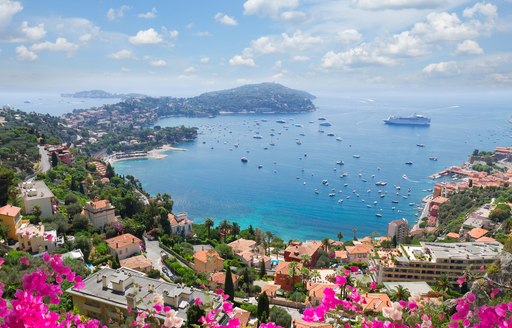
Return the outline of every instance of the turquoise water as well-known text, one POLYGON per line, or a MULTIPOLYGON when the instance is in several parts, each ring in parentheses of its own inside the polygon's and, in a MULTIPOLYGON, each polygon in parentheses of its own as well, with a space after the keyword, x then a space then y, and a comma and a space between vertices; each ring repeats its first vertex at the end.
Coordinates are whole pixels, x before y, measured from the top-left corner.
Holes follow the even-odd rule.
POLYGON ((186 125, 199 127, 200 134, 197 141, 176 145, 188 149, 184 152, 168 152, 165 159, 143 159, 118 162, 114 165, 118 174, 131 174, 140 179, 145 189, 152 194, 167 192, 173 196, 176 212, 185 211, 198 223, 211 216, 217 225, 224 219, 237 222, 243 227, 252 225, 278 234, 286 240, 294 238, 305 240, 329 237, 335 239, 338 231, 344 232, 345 238, 352 238, 352 228, 357 228, 357 236, 362 237, 376 231, 385 235, 387 222, 405 217, 412 223, 416 220, 421 198, 429 194, 434 182, 427 177, 449 166, 461 164, 474 148, 489 150, 496 146, 511 144, 512 125, 506 121, 512 114, 510 107, 512 97, 504 92, 480 95, 455 95, 451 96, 425 95, 396 96, 378 95, 363 97, 352 96, 332 98, 319 97, 315 102, 319 110, 311 113, 287 115, 253 115, 225 116, 214 118, 166 118, 157 123, 162 126, 186 125), (381 121, 391 115, 407 115, 413 113, 423 114, 432 118, 431 127, 387 126, 381 121), (319 127, 321 116, 333 126, 319 127), (387 186, 375 186, 376 181, 387 181, 387 186), (247 157, 248 163, 241 163, 241 157, 247 157), (279 119, 286 120, 285 124, 275 123, 279 119), (344 161, 344 166, 337 165, 336 161, 344 161), (324 179, 328 180, 328 186, 321 183, 324 179), (406 161, 412 161, 414 165, 405 165, 406 161), (434 156, 438 161, 428 160, 434 156), (345 171, 348 175, 340 178, 345 171))

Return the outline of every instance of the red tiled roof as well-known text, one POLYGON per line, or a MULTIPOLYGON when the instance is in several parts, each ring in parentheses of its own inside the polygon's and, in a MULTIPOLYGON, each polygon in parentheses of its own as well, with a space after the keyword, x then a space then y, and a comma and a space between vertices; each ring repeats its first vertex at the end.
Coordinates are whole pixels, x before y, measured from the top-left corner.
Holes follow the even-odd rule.
POLYGON ((482 237, 475 240, 477 242, 493 242, 497 241, 493 238, 485 236, 482 237))
MULTIPOLYGON (((277 266, 275 270, 275 274, 287 275, 289 274, 290 266, 291 262, 280 261, 277 266)), ((296 267, 297 275, 300 275, 300 271, 302 267, 302 264, 298 262, 294 262, 298 264, 297 265, 296 267)))
POLYGON ((357 245, 351 246, 347 246, 345 247, 348 254, 352 254, 350 255, 357 254, 366 254, 370 253, 373 248, 371 245, 365 244, 359 244, 357 245))
POLYGON ((128 233, 108 239, 106 241, 109 247, 114 248, 120 248, 133 244, 139 244, 143 241, 129 233, 128 233))
POLYGON ((482 237, 489 232, 488 230, 480 228, 475 228, 471 230, 470 229, 469 234, 468 232, 469 236, 475 239, 481 238, 482 237))
POLYGON ((215 250, 209 249, 211 250, 201 250, 194 253, 194 258, 204 263, 207 262, 208 257, 217 259, 223 261, 224 259, 220 257, 220 256, 215 250))
POLYGON ((17 216, 21 210, 21 208, 14 206, 10 205, 6 205, 0 208, 0 214, 3 215, 13 217, 17 216))

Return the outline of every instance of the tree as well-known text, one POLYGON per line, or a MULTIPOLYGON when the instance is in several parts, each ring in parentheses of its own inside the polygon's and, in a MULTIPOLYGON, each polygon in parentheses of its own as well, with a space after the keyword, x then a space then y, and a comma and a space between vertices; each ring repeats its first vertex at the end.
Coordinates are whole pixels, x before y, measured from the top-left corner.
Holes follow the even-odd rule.
POLYGON ((263 291, 258 298, 257 311, 257 318, 259 322, 260 323, 264 323, 266 318, 264 317, 264 313, 268 318, 268 314, 270 311, 269 306, 269 302, 267 294, 263 291))
POLYGON ((223 244, 219 244, 214 248, 223 259, 232 259, 233 257, 233 251, 231 247, 226 244, 222 243, 223 244))
POLYGON ((385 240, 380 243, 381 248, 387 249, 392 248, 393 248, 393 242, 389 240, 385 240))
POLYGON ((267 248, 266 253, 269 254, 270 254, 270 245, 272 240, 274 236, 274 235, 271 231, 267 231, 265 234, 267 243, 267 248))
POLYGON ((57 152, 52 152, 51 157, 51 165, 52 167, 56 167, 57 166, 59 162, 58 157, 56 153, 57 152))
POLYGON ((75 238, 74 248, 78 248, 82 250, 82 252, 84 255, 84 260, 87 262, 89 259, 90 252, 92 247, 92 244, 90 239, 84 236, 80 236, 75 238))
POLYGON ((496 206, 496 208, 491 211, 488 218, 494 221, 501 222, 509 218, 510 218, 511 211, 509 206, 505 204, 500 204, 496 206), (501 205, 506 205, 504 206, 499 206, 501 205))
POLYGON ((202 317, 205 316, 205 311, 199 306, 194 304, 190 306, 187 310, 186 315, 187 315, 186 326, 188 328, 194 328, 201 325, 198 320, 202 317))
POLYGON ((89 225, 89 221, 87 217, 83 215, 77 214, 73 217, 72 224, 72 228, 75 232, 87 230, 89 225))
POLYGON ((355 228, 353 228, 352 231, 354 235, 353 240, 357 240, 356 233, 357 233, 357 229, 355 228))
POLYGON ((392 292, 390 296, 392 297, 390 297, 393 301, 408 300, 411 295, 409 290, 401 285, 399 284, 392 292))
POLYGON ((110 179, 115 176, 115 172, 113 168, 109 162, 106 167, 106 171, 105 176, 110 179))
POLYGON ((231 227, 231 235, 236 238, 240 232, 241 231, 240 226, 238 223, 234 222, 231 227))
POLYGON ((115 256, 112 260, 112 269, 116 269, 120 268, 120 264, 118 255, 117 252, 115 256))
POLYGON ((208 239, 210 239, 211 233, 211 228, 213 227, 214 223, 213 219, 209 218, 206 218, 204 224, 207 229, 208 239))
POLYGON ((294 261, 292 261, 291 263, 290 261, 288 275, 292 278, 292 282, 296 281, 295 280, 295 277, 297 273, 298 263, 294 261))
POLYGON ((321 244, 322 242, 323 249, 324 247, 325 252, 328 252, 330 243, 329 244, 330 240, 330 239, 326 237, 327 238, 323 238, 321 244))
POLYGON ((229 296, 228 299, 231 302, 235 301, 234 300, 234 286, 232 277, 232 273, 229 265, 226 270, 226 275, 224 285, 224 290, 225 294, 229 296))
POLYGON ((269 321, 273 322, 277 325, 283 327, 291 327, 292 318, 290 314, 284 309, 280 307, 274 305, 270 311, 269 321))
POLYGON ((231 226, 227 220, 223 220, 225 221, 222 221, 219 227, 219 229, 221 236, 222 240, 224 240, 225 242, 227 235, 228 235, 231 228, 231 226))
POLYGON ((321 279, 321 276, 320 271, 316 270, 313 270, 310 274, 310 280, 316 282, 321 279))
POLYGON ((253 273, 251 268, 247 267, 244 267, 240 269, 239 274, 239 287, 241 287, 245 286, 245 292, 249 292, 252 285, 255 279, 255 277, 253 273))
POLYGON ((13 183, 15 175, 13 171, 5 167, 0 166, 0 206, 3 206, 7 204, 9 196, 9 190, 11 186, 13 183))
POLYGON ((266 276, 266 270, 265 263, 262 259, 260 262, 260 268, 259 277, 262 278, 266 276))
POLYGON ((339 241, 341 241, 342 240, 344 236, 342 232, 341 231, 337 233, 338 242, 339 241))

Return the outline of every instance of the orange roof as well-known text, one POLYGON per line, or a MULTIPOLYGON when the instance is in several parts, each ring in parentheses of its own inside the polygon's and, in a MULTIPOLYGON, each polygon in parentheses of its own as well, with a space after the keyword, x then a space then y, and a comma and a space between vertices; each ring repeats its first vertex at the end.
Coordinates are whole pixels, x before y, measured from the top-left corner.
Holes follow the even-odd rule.
POLYGON ((107 207, 109 205, 109 201, 107 200, 100 200, 92 202, 91 203, 92 207, 99 209, 107 207))
POLYGON ((313 283, 315 284, 311 284, 308 288, 310 298, 311 297, 318 297, 322 298, 324 294, 323 294, 325 289, 329 288, 334 289, 336 288, 336 285, 332 284, 318 283, 313 283))
MULTIPOLYGON (((290 262, 280 261, 277 266, 275 270, 275 274, 288 275, 290 270, 290 264, 293 262, 290 262)), ((300 275, 300 269, 302 268, 302 264, 298 262, 294 262, 298 264, 297 265, 296 267, 297 275, 300 275)))
POLYGON ((360 240, 362 243, 371 244, 373 240, 374 239, 370 236, 366 236, 360 240))
POLYGON ((460 238, 459 234, 454 232, 451 232, 446 235, 449 238, 455 239, 459 239, 460 238))
POLYGON ((140 244, 142 241, 138 238, 129 233, 127 233, 122 235, 111 238, 106 240, 106 242, 110 248, 121 248, 129 245, 136 244, 140 244))
POLYGON ((237 307, 233 309, 233 315, 240 320, 240 327, 246 327, 250 318, 250 312, 237 307))
POLYGON ((474 228, 468 232, 469 236, 475 239, 478 239, 482 237, 489 232, 488 230, 480 228, 474 228))
POLYGON ((334 327, 330 324, 322 322, 307 322, 300 319, 293 319, 292 324, 293 327, 298 328, 331 328, 334 327))
MULTIPOLYGON (((223 285, 225 282, 226 277, 226 273, 224 272, 215 272, 210 276, 209 280, 215 282, 216 284, 223 285)), ((235 283, 238 279, 238 275, 232 273, 232 281, 235 283)))
POLYGON ((268 297, 275 297, 276 295, 277 290, 279 286, 277 285, 266 285, 262 288, 261 293, 265 292, 266 293, 268 297))
POLYGON ((476 242, 494 242, 497 241, 493 238, 485 236, 482 237, 477 239, 476 238, 476 242))
POLYGON ((0 208, 0 215, 3 215, 13 217, 17 216, 20 213, 21 209, 21 208, 14 206, 10 205, 6 205, 0 208))
POLYGON ((347 246, 345 247, 347 252, 351 255, 358 254, 368 254, 374 248, 370 245, 366 244, 359 244, 357 245, 351 246, 347 246))
POLYGON ((248 251, 252 252, 252 251, 256 244, 256 241, 242 238, 240 238, 228 244, 233 250, 236 253, 243 253, 248 251))
POLYGON ((183 226, 189 224, 193 223, 192 222, 190 219, 186 218, 179 221, 178 222, 177 216, 169 212, 168 217, 171 226, 183 226))
POLYGON ((432 201, 432 203, 441 204, 442 204, 449 201, 449 199, 445 197, 439 196, 435 197, 432 201))
POLYGON ((196 259, 199 261, 204 263, 207 262, 208 258, 215 258, 221 261, 225 260, 224 259, 220 257, 220 256, 215 250, 211 249, 209 250, 201 250, 194 253, 194 259, 196 259))
POLYGON ((322 245, 322 243, 318 241, 310 241, 305 243, 299 242, 293 242, 286 248, 285 253, 288 252, 290 257, 295 259, 302 260, 301 256, 303 255, 307 255, 310 257, 312 257, 322 245))
POLYGON ((343 259, 347 259, 348 258, 347 251, 335 251, 335 258, 343 259))
POLYGON ((120 262, 120 266, 132 269, 144 269, 148 268, 148 269, 152 268, 152 264, 151 260, 142 255, 139 255, 125 259, 118 261, 120 262))
POLYGON ((363 295, 362 296, 362 307, 363 311, 368 310, 375 312, 381 312, 384 307, 390 307, 392 303, 388 295, 387 294, 377 293, 367 293, 363 295))

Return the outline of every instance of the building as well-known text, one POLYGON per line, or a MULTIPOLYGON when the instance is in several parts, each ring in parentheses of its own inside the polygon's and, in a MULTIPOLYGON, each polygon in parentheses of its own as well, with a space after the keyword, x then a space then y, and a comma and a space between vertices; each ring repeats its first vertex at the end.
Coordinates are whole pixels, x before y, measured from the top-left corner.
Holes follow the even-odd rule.
POLYGON ((424 281, 416 281, 412 282, 408 281, 402 281, 400 282, 384 282, 383 284, 387 291, 387 292, 391 292, 394 290, 396 290, 399 285, 406 289, 410 292, 411 296, 419 295, 420 296, 425 296, 434 290, 424 281))
POLYGON ((480 238, 487 234, 489 231, 485 229, 479 228, 473 228, 467 233, 469 237, 475 240, 480 238))
POLYGON ((209 250, 201 250, 194 253, 194 271, 197 273, 213 273, 218 271, 222 271, 224 268, 224 260, 215 250, 211 249, 209 250))
POLYGON ((147 258, 143 255, 139 255, 131 257, 121 260, 120 261, 120 266, 123 267, 143 272, 147 272, 153 268, 151 260, 147 258))
POLYGON ((20 225, 16 232, 19 244, 19 248, 27 251, 33 253, 41 253, 47 251, 51 252, 56 249, 57 235, 56 230, 53 230, 45 232, 45 226, 41 223, 34 225, 27 222, 20 225))
POLYGON ((69 258, 73 260, 84 261, 84 255, 81 249, 75 249, 71 251, 66 253, 63 253, 62 255, 62 259, 64 259, 69 258))
MULTIPOLYGON (((216 290, 220 288, 220 289, 224 290, 225 286, 224 287, 226 276, 226 272, 222 272, 221 271, 213 273, 212 273, 208 279, 210 288, 210 290, 216 290)), ((232 273, 232 279, 234 288, 237 289, 238 285, 238 275, 232 273)))
POLYGON ((372 252, 373 250, 373 246, 369 244, 357 244, 353 246, 345 246, 349 262, 363 262, 368 263, 368 262, 371 257, 372 252))
POLYGON ((395 220, 388 223, 387 232, 387 236, 392 239, 396 237, 397 244, 398 243, 406 243, 409 232, 409 230, 408 221, 404 218, 400 220, 395 220))
POLYGON ((228 244, 232 248, 233 252, 242 262, 251 267, 255 267, 260 268, 262 260, 265 264, 265 268, 270 271, 272 264, 270 257, 260 253, 259 249, 256 244, 255 240, 249 240, 241 238, 228 244))
POLYGON ((372 313, 381 313, 383 308, 387 307, 391 307, 392 303, 388 295, 381 293, 366 293, 361 295, 362 300, 361 303, 362 307, 362 311, 365 313, 371 312, 372 313))
POLYGON ((274 284, 280 285, 282 289, 287 291, 291 291, 296 283, 302 282, 302 276, 300 272, 302 267, 302 263, 296 262, 295 272, 293 275, 291 266, 289 265, 294 262, 286 262, 282 261, 277 264, 274 276, 274 284))
POLYGON ((104 225, 111 224, 118 221, 115 215, 115 207, 107 200, 96 200, 98 201, 87 202, 84 207, 84 214, 89 220, 91 224, 96 228, 103 229, 104 225))
POLYGON ((375 260, 374 264, 377 268, 377 281, 380 283, 391 281, 424 281, 428 283, 435 283, 440 277, 445 275, 454 281, 459 277, 463 275, 465 271, 475 272, 481 272, 481 267, 486 267, 495 261, 504 246, 498 242, 481 242, 447 243, 420 242, 420 246, 402 245, 401 249, 406 253, 401 256, 395 257, 394 261, 385 261, 375 260))
POLYGON ((141 246, 142 240, 141 240, 131 234, 127 233, 125 234, 108 239, 106 241, 111 255, 115 257, 117 255, 119 260, 125 259, 134 255, 140 254, 141 250, 141 246))
MULTIPOLYGON (((196 288, 173 284, 146 277, 144 273, 126 268, 116 269, 104 268, 83 280, 85 288, 77 289, 72 287, 65 291, 72 296, 73 304, 78 310, 80 314, 99 320, 104 324, 123 323, 128 313, 128 306, 135 312, 152 309, 154 296, 158 295, 162 296, 165 306, 169 306, 178 312, 177 316, 186 320, 186 310, 198 297, 204 303, 213 301, 216 309, 221 306, 219 295, 208 294, 196 288)), ((160 315, 160 319, 165 318, 160 315)))
POLYGON ((171 213, 168 214, 168 218, 171 226, 172 233, 177 234, 184 236, 188 236, 188 235, 192 234, 192 220, 188 219, 188 215, 184 212, 185 213, 179 213, 175 215, 171 213))
POLYGON ((323 283, 310 283, 312 284, 308 284, 307 289, 309 294, 309 298, 308 299, 311 306, 316 306, 320 305, 324 297, 324 290, 328 288, 332 289, 333 290, 338 293, 340 292, 336 290, 337 286, 333 284, 323 283))
POLYGON ((335 254, 335 259, 337 259, 341 263, 346 264, 344 263, 348 263, 348 253, 345 249, 345 251, 341 250, 338 250, 334 252, 335 254))
POLYGON ((236 308, 233 308, 233 317, 238 318, 240 321, 240 327, 246 327, 249 325, 249 321, 251 313, 238 307, 234 307, 236 308))
POLYGON ((284 256, 286 262, 297 261, 295 262, 300 262, 304 261, 304 258, 307 258, 306 265, 311 267, 315 265, 318 258, 319 250, 321 249, 322 245, 320 241, 309 241, 304 243, 300 242, 292 241, 285 250, 284 256))
POLYGON ((35 206, 38 206, 41 212, 40 218, 50 217, 54 213, 55 203, 55 199, 54 195, 46 185, 44 181, 38 180, 39 181, 26 182, 20 183, 19 188, 21 192, 21 196, 23 201, 23 208, 26 213, 32 213, 35 206))
POLYGON ((7 237, 10 239, 17 240, 17 228, 20 226, 22 218, 21 213, 21 208, 14 206, 10 205, 6 205, 0 208, 0 220, 2 224, 6 226, 7 230, 7 237))

